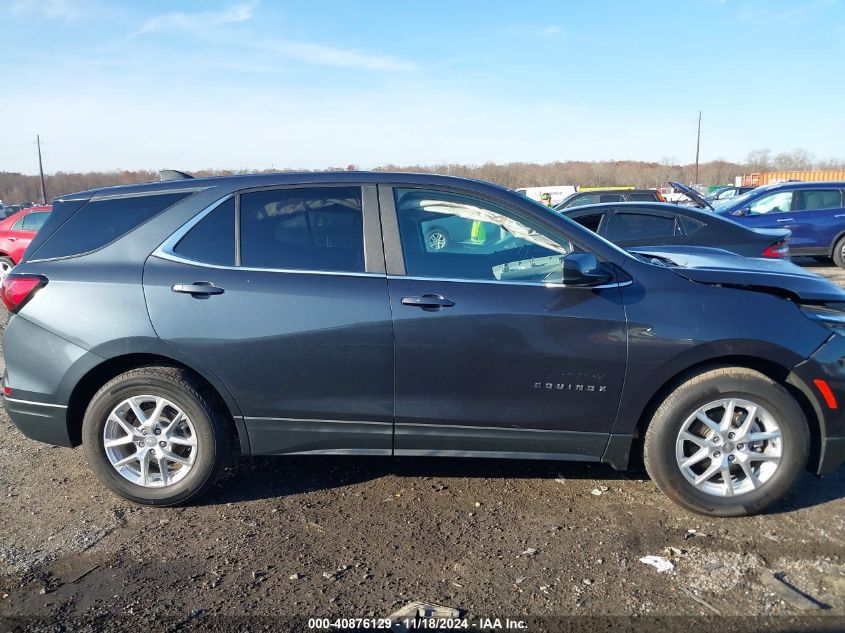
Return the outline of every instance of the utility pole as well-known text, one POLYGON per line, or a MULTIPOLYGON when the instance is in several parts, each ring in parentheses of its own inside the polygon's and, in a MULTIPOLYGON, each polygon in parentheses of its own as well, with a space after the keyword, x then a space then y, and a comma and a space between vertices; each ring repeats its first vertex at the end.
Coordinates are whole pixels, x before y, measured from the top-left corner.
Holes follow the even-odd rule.
POLYGON ((699 184, 699 160, 700 146, 701 124, 701 118, 703 112, 699 111, 697 136, 696 147, 695 167, 695 171, 694 184, 699 184))
POLYGON ((41 150, 40 135, 37 135, 38 158, 39 164, 40 180, 41 184, 42 204, 46 204, 47 199, 46 194, 46 189, 43 168, 41 150))

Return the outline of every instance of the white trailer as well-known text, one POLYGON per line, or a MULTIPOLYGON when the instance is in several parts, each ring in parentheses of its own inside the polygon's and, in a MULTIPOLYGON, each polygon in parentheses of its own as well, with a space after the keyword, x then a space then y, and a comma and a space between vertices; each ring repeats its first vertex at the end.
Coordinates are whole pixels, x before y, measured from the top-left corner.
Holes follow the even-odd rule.
POLYGON ((548 193, 551 197, 551 204, 554 206, 561 202, 570 195, 576 192, 576 187, 567 185, 560 185, 556 186, 530 187, 515 189, 516 192, 537 201, 541 201, 541 195, 548 193))

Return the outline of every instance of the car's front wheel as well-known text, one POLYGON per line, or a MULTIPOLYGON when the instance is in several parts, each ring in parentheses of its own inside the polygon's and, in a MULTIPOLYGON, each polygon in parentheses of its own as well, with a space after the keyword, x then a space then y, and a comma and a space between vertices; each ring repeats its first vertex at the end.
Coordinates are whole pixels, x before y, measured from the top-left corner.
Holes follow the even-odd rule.
POLYGON ((232 434, 230 427, 203 383, 190 371, 173 367, 142 367, 119 375, 103 386, 92 399, 85 414, 82 431, 84 448, 89 464, 101 481, 115 493, 133 502, 152 505, 175 505, 184 503, 207 488, 224 466, 231 452, 232 434))
POLYGON ((644 458, 647 471, 658 487, 673 500, 692 511, 713 516, 737 516, 758 513, 785 495, 795 483, 806 466, 809 449, 809 433, 805 415, 796 401, 781 385, 759 372, 744 368, 723 368, 705 372, 688 380, 676 388, 656 410, 645 435, 644 458))

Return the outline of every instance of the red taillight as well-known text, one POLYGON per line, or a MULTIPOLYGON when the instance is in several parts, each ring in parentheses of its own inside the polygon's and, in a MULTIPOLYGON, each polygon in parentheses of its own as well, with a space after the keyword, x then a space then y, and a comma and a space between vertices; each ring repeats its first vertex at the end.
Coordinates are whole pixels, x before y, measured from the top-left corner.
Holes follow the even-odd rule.
POLYGON ((665 199, 662 194, 659 190, 656 190, 656 195, 657 201, 661 202, 665 202, 665 199))
POLYGON ((762 254, 762 257, 767 258, 784 258, 789 256, 788 240, 782 240, 765 248, 762 254))
POLYGON ((29 275, 23 274, 17 275, 11 274, 4 279, 0 293, 4 304, 9 311, 15 313, 30 299, 35 290, 46 285, 47 281, 46 277, 39 275, 29 275))
POLYGON ((4 386, 3 388, 3 392, 5 396, 10 396, 12 392, 12 391, 11 387, 7 386, 4 386))

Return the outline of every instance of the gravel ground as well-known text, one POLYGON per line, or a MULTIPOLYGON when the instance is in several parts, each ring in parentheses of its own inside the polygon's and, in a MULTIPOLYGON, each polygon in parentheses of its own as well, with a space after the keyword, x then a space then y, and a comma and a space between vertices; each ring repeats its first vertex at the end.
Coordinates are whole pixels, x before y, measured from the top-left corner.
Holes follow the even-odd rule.
MULTIPOLYGON (((208 496, 192 507, 168 509, 139 508, 110 494, 89 473, 81 451, 55 448, 24 439, 0 410, 0 616, 0 629, 42 628, 46 630, 124 628, 162 630, 258 629, 307 630, 309 617, 384 617, 414 599, 460 608, 476 631, 482 618, 523 619, 530 630, 783 630, 845 630, 845 468, 822 480, 806 474, 792 494, 764 516, 714 521, 673 506, 641 473, 618 474, 607 466, 515 461, 296 457, 240 460, 208 496), (771 571, 814 600, 805 611, 776 591, 779 581, 766 582, 771 571), (638 560, 645 555, 665 556, 675 567, 662 573, 638 560)), ((814 269, 845 285, 845 273, 829 267, 814 269)))

